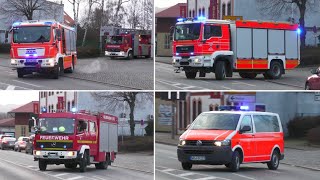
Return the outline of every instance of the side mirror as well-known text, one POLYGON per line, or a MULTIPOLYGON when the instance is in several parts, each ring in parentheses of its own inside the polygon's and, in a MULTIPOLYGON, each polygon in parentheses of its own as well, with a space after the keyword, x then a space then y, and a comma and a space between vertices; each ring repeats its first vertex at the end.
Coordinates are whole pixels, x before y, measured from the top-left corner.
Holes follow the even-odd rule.
POLYGON ((243 132, 251 131, 251 127, 249 126, 244 126, 240 129, 240 133, 245 133, 243 132))

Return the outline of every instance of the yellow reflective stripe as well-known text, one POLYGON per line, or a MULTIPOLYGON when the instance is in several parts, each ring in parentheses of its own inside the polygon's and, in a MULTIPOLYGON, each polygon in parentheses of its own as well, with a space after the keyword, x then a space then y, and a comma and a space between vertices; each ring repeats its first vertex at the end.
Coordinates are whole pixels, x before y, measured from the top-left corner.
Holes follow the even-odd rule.
POLYGON ((76 141, 79 143, 90 144, 97 143, 97 141, 81 140, 76 141))
POLYGON ((42 150, 65 150, 67 149, 61 148, 42 148, 42 150))

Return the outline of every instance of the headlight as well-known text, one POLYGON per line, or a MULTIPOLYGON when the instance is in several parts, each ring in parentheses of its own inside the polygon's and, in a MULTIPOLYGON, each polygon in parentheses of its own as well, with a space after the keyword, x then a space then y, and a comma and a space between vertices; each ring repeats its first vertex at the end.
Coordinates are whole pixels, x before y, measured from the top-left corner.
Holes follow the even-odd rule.
POLYGON ((194 58, 194 63, 201 63, 201 59, 197 58, 195 60, 194 58))
POLYGON ((172 63, 176 63, 176 59, 173 59, 172 63))
POLYGON ((226 140, 222 141, 216 141, 215 140, 214 145, 219 146, 226 146, 230 145, 231 141, 230 143, 230 140, 226 140))
POLYGON ((11 59, 11 64, 16 64, 16 60, 15 59, 11 59))
POLYGON ((119 55, 124 55, 124 52, 120 52, 119 55))
POLYGON ((50 58, 46 60, 47 63, 54 64, 55 60, 54 58, 50 58))
POLYGON ((68 152, 67 156, 74 156, 75 153, 71 151, 72 152, 68 152))
POLYGON ((183 146, 187 143, 186 142, 185 140, 180 140, 179 145, 183 146))
POLYGON ((41 152, 40 151, 36 151, 36 153, 35 154, 39 156, 40 154, 41 156, 41 152))

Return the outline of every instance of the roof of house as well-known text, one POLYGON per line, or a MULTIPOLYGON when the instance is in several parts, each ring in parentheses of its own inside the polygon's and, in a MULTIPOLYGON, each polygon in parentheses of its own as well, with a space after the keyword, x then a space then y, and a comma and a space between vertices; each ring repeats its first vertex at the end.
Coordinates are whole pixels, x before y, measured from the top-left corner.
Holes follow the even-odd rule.
POLYGON ((34 111, 34 104, 39 102, 37 101, 33 101, 29 103, 24 105, 12 110, 9 112, 7 113, 33 113, 34 111))
POLYGON ((64 13, 64 24, 68 25, 69 26, 74 26, 75 24, 74 18, 73 20, 70 15, 68 15, 65 11, 64 13))
POLYGON ((173 18, 180 17, 180 7, 183 6, 187 6, 187 3, 179 3, 166 9, 157 13, 156 13, 155 17, 157 18, 162 17, 173 18))
POLYGON ((13 118, 10 118, 6 119, 1 119, 0 122, 0 127, 11 127, 15 126, 15 119, 13 118))

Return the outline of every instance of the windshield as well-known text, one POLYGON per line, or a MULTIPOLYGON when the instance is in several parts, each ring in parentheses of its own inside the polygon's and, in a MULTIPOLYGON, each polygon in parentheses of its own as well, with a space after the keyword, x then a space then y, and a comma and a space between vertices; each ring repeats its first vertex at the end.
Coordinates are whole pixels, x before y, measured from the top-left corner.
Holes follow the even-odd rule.
POLYGON ((75 121, 74 119, 66 118, 44 118, 39 120, 40 132, 40 134, 73 134, 74 132, 74 125, 75 121))
POLYGON ((240 116, 240 114, 222 114, 206 113, 202 113, 196 118, 190 129, 197 130, 201 130, 199 129, 206 130, 235 130, 237 126, 240 116))
POLYGON ((51 33, 51 27, 49 26, 36 26, 32 27, 28 26, 29 27, 15 27, 13 30, 13 42, 16 43, 30 43, 45 42, 49 42, 51 37, 50 31, 51 33))
POLYGON ((26 141, 30 139, 29 138, 23 138, 22 141, 26 141))
POLYGON ((107 44, 118 45, 122 44, 123 42, 123 37, 121 36, 108 36, 107 40, 107 44))
POLYGON ((199 23, 195 23, 193 24, 184 24, 176 25, 175 30, 175 34, 174 39, 177 40, 194 40, 199 39, 200 32, 201 26, 201 24, 199 23))

